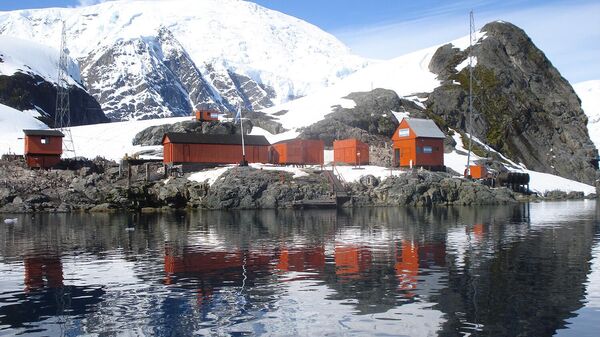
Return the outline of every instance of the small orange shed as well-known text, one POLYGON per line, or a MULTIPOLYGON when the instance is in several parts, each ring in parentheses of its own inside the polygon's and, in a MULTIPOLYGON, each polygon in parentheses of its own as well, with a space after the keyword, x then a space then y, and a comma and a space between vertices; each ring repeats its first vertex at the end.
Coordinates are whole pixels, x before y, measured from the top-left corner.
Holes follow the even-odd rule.
POLYGON ((24 154, 27 165, 31 168, 50 168, 60 163, 62 151, 62 139, 65 135, 63 133, 57 130, 23 130, 24 134, 25 149, 24 154))
POLYGON ((294 139, 279 142, 272 145, 271 152, 271 162, 275 164, 290 165, 324 165, 324 142, 320 140, 294 139))
POLYGON ((357 139, 345 139, 343 140, 336 140, 333 142, 334 160, 335 164, 344 163, 354 165, 369 165, 369 146, 362 142, 357 139))
POLYGON ((195 110, 195 115, 196 121, 218 121, 218 112, 209 110, 197 110, 196 112, 195 110))
MULTIPOLYGON (((217 135, 193 133, 166 133, 163 137, 163 162, 167 164, 183 164, 187 163, 210 164, 230 164, 239 163, 242 158, 242 139, 240 134, 226 135, 217 135)), ((244 137, 246 156, 246 160, 251 163, 265 163, 269 162, 269 150, 270 144, 264 136, 257 136, 245 135, 244 137)))
POLYGON ((471 178, 476 179, 481 179, 486 177, 487 173, 485 166, 481 165, 471 165, 470 164, 469 171, 471 178))
POLYGON ((397 167, 409 167, 411 166, 424 167, 431 169, 443 169, 444 165, 444 143, 445 135, 432 120, 412 118, 403 118, 400 124, 392 137, 393 145, 393 165, 397 167))

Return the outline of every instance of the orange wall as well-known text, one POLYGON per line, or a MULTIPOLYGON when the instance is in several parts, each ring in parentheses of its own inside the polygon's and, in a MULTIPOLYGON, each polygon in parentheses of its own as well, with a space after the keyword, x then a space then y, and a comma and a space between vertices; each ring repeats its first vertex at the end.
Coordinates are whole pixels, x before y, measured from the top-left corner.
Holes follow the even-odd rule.
POLYGON ((344 163, 354 165, 358 164, 365 165, 369 163, 369 146, 366 144, 355 139, 346 139, 333 142, 334 154, 334 163, 344 163), (359 151, 360 153, 360 157, 356 156, 359 151))
POLYGON ((470 168, 470 174, 473 179, 479 179, 483 178, 487 175, 487 171, 485 167, 481 165, 471 165, 470 168))
POLYGON ((42 155, 28 154, 24 156, 28 167, 33 168, 50 168, 59 164, 61 161, 60 155, 42 155))
MULTIPOLYGON (((165 142, 163 145, 164 163, 203 163, 230 164, 239 163, 242 158, 242 149, 241 145, 200 144, 176 144, 165 142)), ((267 163, 269 158, 269 146, 264 146, 246 145, 246 161, 253 163, 267 163)))
POLYGON ((324 164, 324 143, 320 140, 307 140, 297 139, 288 142, 272 145, 272 163, 279 164, 319 165, 324 164))
POLYGON ((48 140, 47 144, 41 144, 42 136, 25 136, 25 154, 56 154, 58 155, 62 154, 62 137, 55 137, 45 136, 48 140))

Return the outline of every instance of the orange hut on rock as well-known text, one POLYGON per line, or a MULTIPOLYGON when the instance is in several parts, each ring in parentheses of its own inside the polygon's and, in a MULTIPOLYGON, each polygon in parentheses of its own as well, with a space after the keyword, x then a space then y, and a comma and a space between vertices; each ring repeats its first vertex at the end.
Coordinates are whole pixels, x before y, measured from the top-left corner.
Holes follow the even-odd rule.
POLYGON ((362 142, 357 139, 351 139, 337 140, 333 142, 334 160, 335 164, 340 164, 340 163, 352 165, 369 165, 369 146, 362 142))
POLYGON ((25 149, 24 154, 27 165, 31 168, 41 168, 45 169, 53 167, 60 163, 62 152, 62 139, 65 135, 63 133, 57 130, 23 130, 24 134, 25 149))
POLYGON ((434 170, 444 170, 444 143, 445 135, 432 120, 412 118, 403 118, 394 134, 392 138, 393 144, 393 166, 398 167, 422 167, 434 170))
POLYGON ((218 121, 218 112, 210 110, 196 110, 195 113, 195 117, 196 121, 204 122, 205 121, 218 121))
POLYGON ((324 165, 324 143, 322 140, 300 139, 293 139, 279 142, 272 145, 271 152, 271 161, 274 164, 289 165, 324 165))

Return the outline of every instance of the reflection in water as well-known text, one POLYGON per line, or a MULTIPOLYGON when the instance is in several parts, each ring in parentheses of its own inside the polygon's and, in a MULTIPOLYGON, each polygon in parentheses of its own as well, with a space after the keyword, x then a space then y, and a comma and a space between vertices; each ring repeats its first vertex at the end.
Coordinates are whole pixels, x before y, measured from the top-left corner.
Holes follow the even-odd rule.
POLYGON ((49 335, 105 334, 170 335, 392 335, 427 336, 488 335, 493 336, 570 334, 593 335, 600 326, 598 302, 600 291, 592 279, 598 279, 600 229, 595 202, 527 204, 495 208, 369 209, 334 211, 261 211, 173 213, 156 215, 51 215, 21 216, 17 225, 0 227, 0 334, 49 335))

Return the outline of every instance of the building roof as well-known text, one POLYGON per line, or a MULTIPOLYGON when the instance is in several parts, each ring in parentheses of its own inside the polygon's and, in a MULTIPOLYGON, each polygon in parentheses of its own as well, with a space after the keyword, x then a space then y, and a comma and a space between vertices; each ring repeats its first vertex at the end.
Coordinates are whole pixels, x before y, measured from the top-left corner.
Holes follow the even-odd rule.
MULTIPOLYGON (((184 133, 168 132, 163 137, 163 143, 166 137, 168 137, 171 143, 203 144, 239 145, 241 145, 241 134, 211 134, 189 133, 184 133)), ((270 144, 264 136, 248 135, 244 135, 244 141, 246 145, 270 146, 270 144)))
POLYGON ((408 124, 410 128, 414 131, 417 137, 436 138, 445 138, 445 135, 433 121, 428 119, 408 118, 404 118, 408 124))
POLYGON ((47 136, 64 137, 64 134, 58 130, 47 129, 43 130, 41 129, 37 130, 29 129, 22 130, 26 136, 47 136))

